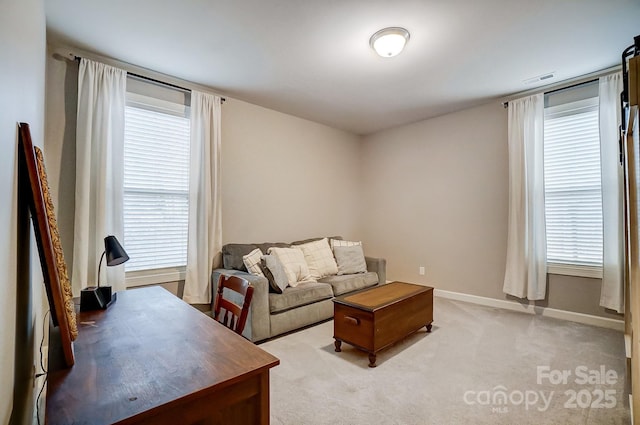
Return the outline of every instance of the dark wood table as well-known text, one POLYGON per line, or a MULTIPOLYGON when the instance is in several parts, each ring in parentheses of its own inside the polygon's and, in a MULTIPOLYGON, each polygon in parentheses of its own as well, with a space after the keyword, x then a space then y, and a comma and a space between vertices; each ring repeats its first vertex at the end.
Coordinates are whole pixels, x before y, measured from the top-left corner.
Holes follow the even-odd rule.
POLYGON ((369 353, 369 367, 376 367, 376 353, 404 338, 422 327, 426 326, 427 332, 431 331, 433 319, 433 288, 424 286, 401 282, 394 282, 374 287, 360 292, 339 297, 334 299, 334 329, 335 351, 340 352, 343 341, 369 353))
POLYGON ((279 360, 158 286, 118 292, 116 300, 107 310, 79 313, 79 335, 74 344, 76 362, 72 368, 51 373, 48 378, 46 418, 48 424, 249 424, 269 424, 269 369, 279 364, 279 360))

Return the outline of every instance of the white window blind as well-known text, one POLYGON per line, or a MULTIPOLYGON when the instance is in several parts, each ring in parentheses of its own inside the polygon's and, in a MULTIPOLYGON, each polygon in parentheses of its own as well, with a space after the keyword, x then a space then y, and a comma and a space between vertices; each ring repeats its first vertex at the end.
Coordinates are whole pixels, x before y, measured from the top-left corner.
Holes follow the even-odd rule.
POLYGON ((602 264, 602 204, 598 107, 598 97, 545 108, 544 144, 545 200, 547 243, 547 259, 550 269, 554 263, 561 268, 567 265, 601 270, 602 264))
POLYGON ((185 267, 187 246, 190 125, 187 108, 183 105, 172 104, 154 99, 149 99, 129 93, 125 114, 124 193, 124 245, 131 259, 125 265, 127 272, 185 267))

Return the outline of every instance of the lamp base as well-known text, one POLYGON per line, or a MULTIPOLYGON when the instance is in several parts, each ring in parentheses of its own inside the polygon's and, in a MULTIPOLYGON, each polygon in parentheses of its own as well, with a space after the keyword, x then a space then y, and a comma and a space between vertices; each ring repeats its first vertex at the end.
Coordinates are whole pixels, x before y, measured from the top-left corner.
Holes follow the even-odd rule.
POLYGON ((88 287, 82 290, 81 289, 80 311, 103 310, 107 308, 115 299, 115 293, 112 297, 112 288, 109 286, 104 286, 100 287, 88 287))

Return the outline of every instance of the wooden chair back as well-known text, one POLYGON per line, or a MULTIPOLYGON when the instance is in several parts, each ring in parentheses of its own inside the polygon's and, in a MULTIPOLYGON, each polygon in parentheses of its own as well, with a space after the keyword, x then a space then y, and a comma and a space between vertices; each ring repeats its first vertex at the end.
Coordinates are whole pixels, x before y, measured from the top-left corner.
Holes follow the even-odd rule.
POLYGON ((217 293, 214 306, 214 319, 239 334, 243 332, 246 322, 254 289, 247 280, 237 276, 230 276, 220 275, 218 282, 217 293), (223 297, 225 287, 239 294, 243 297, 243 304, 239 305, 223 297), (219 315, 224 308, 224 313, 222 317, 219 315))

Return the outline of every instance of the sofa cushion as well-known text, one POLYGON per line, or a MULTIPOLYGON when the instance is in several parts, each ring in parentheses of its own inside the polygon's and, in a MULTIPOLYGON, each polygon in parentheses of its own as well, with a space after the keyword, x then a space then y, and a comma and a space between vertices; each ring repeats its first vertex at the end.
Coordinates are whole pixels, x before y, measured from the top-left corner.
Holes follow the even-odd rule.
POLYGON ((363 274, 338 275, 334 276, 330 276, 320 279, 319 282, 330 284, 332 286, 334 295, 337 296, 350 292, 372 286, 378 283, 378 275, 374 272, 368 272, 363 274))
POLYGON ((315 280, 326 276, 338 274, 338 267, 332 251, 326 238, 323 238, 319 240, 310 242, 294 246, 303 252, 305 260, 308 266, 310 274, 315 280))
POLYGON ((354 246, 334 246, 333 250, 338 267, 338 275, 362 273, 368 272, 363 251, 361 245, 356 245, 354 246))
POLYGON ((287 276, 289 285, 293 287, 297 286, 301 282, 310 281, 314 280, 310 274, 303 252, 297 248, 284 248, 272 247, 268 249, 268 254, 276 256, 282 265, 287 276))
MULTIPOLYGON (((229 244, 225 244, 222 248, 223 265, 225 269, 231 269, 243 271, 247 271, 243 261, 243 256, 247 255, 258 247, 254 244, 236 244, 233 243, 229 244)), ((266 252, 263 249, 262 252, 266 252)))
POLYGON ((287 287, 282 294, 269 293, 269 305, 270 313, 277 313, 286 311, 298 307, 310 304, 327 299, 333 298, 333 294, 332 286, 326 283, 312 282, 299 283, 296 287, 287 287))

